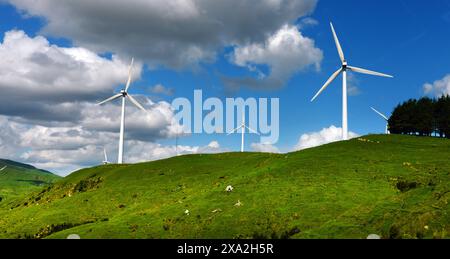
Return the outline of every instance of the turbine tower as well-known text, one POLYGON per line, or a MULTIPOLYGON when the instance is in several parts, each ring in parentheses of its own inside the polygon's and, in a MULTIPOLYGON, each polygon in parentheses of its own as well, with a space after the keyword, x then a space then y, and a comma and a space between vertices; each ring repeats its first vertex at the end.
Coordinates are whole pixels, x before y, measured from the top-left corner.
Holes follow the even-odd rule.
POLYGON ((337 70, 326 82, 324 85, 312 99, 311 102, 313 102, 333 81, 342 73, 343 77, 342 98, 342 140, 348 140, 348 121, 347 98, 347 71, 351 71, 359 73, 372 75, 377 76, 393 78, 393 76, 360 68, 351 66, 349 66, 345 57, 339 41, 333 26, 331 22, 330 24, 334 39, 340 59, 342 63, 342 67, 337 70))
POLYGON ((246 125, 245 118, 245 112, 243 112, 242 117, 242 124, 238 127, 227 134, 227 136, 228 136, 239 131, 241 128, 241 152, 244 152, 245 138, 245 130, 247 129, 252 133, 259 135, 260 135, 258 132, 252 129, 246 125))
POLYGON ((125 106, 127 97, 136 107, 137 107, 143 111, 147 112, 146 110, 135 98, 128 94, 128 90, 130 86, 132 78, 132 70, 134 61, 134 57, 131 62, 131 64, 129 68, 129 74, 127 83, 125 89, 121 90, 121 92, 97 104, 100 105, 109 102, 118 98, 122 97, 121 115, 120 130, 119 148, 118 155, 118 164, 122 164, 123 162, 123 153, 124 135, 125 113, 125 106))
POLYGON ((106 148, 104 148, 104 159, 103 164, 106 165, 110 163, 108 160, 107 153, 106 152, 106 148))
POLYGON ((372 110, 380 116, 386 121, 386 125, 385 134, 388 134, 386 135, 390 134, 388 127, 389 122, 388 124, 388 122, 389 120, 386 115, 383 114, 377 110, 375 108, 371 107, 372 110))

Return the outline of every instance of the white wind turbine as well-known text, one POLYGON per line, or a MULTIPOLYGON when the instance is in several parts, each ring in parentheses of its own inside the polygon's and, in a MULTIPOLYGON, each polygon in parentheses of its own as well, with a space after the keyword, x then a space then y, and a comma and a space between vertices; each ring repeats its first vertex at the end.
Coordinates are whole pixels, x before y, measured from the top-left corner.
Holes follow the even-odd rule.
POLYGON ((123 154, 124 134, 125 112, 125 105, 127 97, 135 106, 136 106, 143 111, 147 112, 146 110, 135 98, 128 94, 128 90, 130 86, 132 78, 132 70, 134 61, 133 57, 129 70, 129 74, 127 83, 125 89, 121 90, 121 92, 97 104, 100 105, 116 99, 122 97, 121 115, 120 132, 119 146, 118 159, 118 164, 122 164, 123 162, 123 154))
POLYGON ((107 153, 106 152, 106 148, 104 148, 104 159, 103 164, 106 165, 110 163, 108 160, 107 153))
POLYGON ((390 134, 388 127, 388 121, 389 121, 388 117, 377 110, 375 108, 371 107, 371 109, 385 120, 386 122, 385 134, 390 134))
POLYGON ((245 120, 245 112, 243 112, 242 117, 242 124, 238 127, 227 134, 227 136, 228 136, 239 131, 241 128, 241 152, 244 152, 245 139, 244 138, 245 134, 245 130, 247 129, 252 133, 259 135, 261 134, 247 126, 245 120))
POLYGON ((342 49, 332 23, 330 23, 333 35, 340 58, 342 63, 342 67, 337 70, 328 80, 315 96, 312 98, 311 103, 342 73, 343 77, 343 87, 342 91, 343 91, 342 99, 343 103, 342 112, 342 136, 343 140, 348 140, 348 126, 347 93, 347 71, 351 71, 359 73, 385 77, 393 78, 393 76, 360 68, 351 66, 348 65, 346 60, 342 49))

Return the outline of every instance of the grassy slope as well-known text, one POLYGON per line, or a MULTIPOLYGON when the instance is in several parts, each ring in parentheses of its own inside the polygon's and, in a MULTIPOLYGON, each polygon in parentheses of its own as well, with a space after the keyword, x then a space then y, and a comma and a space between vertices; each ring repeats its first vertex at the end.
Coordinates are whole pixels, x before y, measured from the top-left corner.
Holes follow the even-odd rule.
POLYGON ((61 178, 58 176, 54 175, 50 172, 38 169, 29 165, 18 163, 13 161, 0 159, 0 169, 7 165, 7 168, 0 172, 0 196, 3 203, 7 202, 12 199, 17 198, 29 194, 30 192, 39 190, 61 178))
POLYGON ((364 238, 371 233, 376 233, 385 238, 450 238, 450 208, 448 202, 450 195, 450 140, 398 136, 370 136, 365 138, 373 142, 354 140, 332 144, 291 154, 229 154, 185 156, 161 161, 132 165, 111 165, 82 170, 63 179, 53 186, 19 201, 0 203, 0 238, 25 237, 65 238, 68 234, 77 233, 83 238, 320 238, 364 238), (230 195, 223 190, 230 184, 236 189, 230 195), (234 206, 239 199, 242 204, 241 208, 234 206), (183 213, 187 208, 190 212, 189 217, 183 213))

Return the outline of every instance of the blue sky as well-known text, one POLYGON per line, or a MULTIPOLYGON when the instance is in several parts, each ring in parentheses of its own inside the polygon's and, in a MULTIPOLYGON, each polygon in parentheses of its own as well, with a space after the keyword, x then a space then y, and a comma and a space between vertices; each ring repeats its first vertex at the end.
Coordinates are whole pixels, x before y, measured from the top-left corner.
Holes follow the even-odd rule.
MULTIPOLYGON (((394 79, 381 78, 354 74, 350 84, 357 87, 358 93, 349 97, 349 129, 359 134, 382 133, 385 126, 382 120, 369 109, 370 105, 389 115, 397 104, 410 98, 419 98, 425 95, 423 87, 425 83, 433 83, 450 73, 450 2, 443 0, 424 1, 414 0, 345 0, 339 1, 319 0, 311 14, 300 17, 297 21, 297 26, 307 17, 314 19, 318 24, 300 27, 302 35, 315 41, 315 47, 324 52, 319 71, 312 66, 293 73, 282 87, 269 90, 252 89, 244 87, 237 91, 228 91, 221 79, 223 75, 231 77, 256 76, 248 69, 231 63, 229 57, 234 50, 233 46, 223 46, 216 52, 216 60, 212 62, 200 62, 198 66, 190 66, 177 69, 162 65, 145 67, 141 79, 133 83, 132 93, 148 95, 154 101, 164 100, 170 102, 173 98, 182 97, 192 98, 194 89, 203 89, 204 95, 219 98, 233 97, 280 98, 280 139, 276 146, 283 152, 291 151, 302 134, 319 131, 332 125, 341 127, 341 77, 335 82, 312 104, 310 100, 328 78, 340 65, 338 56, 328 22, 333 22, 347 59, 351 65, 357 66, 394 75, 394 79), (174 95, 170 96, 149 94, 148 87, 161 84, 174 90, 174 95)), ((79 47, 72 38, 45 32, 46 18, 39 18, 20 14, 12 4, 0 4, 0 36, 13 29, 22 30, 31 37, 39 35, 45 36, 50 43, 62 47, 79 47)), ((240 136, 210 135, 202 134, 181 138, 180 144, 194 146, 204 146, 213 141, 218 141, 221 147, 230 150, 239 150, 240 136)), ((154 140, 163 145, 173 145, 176 140, 172 138, 154 140)), ((246 149, 250 149, 250 144, 258 141, 257 136, 249 136, 246 149)), ((266 72, 271 73, 264 64, 257 66, 266 72)))

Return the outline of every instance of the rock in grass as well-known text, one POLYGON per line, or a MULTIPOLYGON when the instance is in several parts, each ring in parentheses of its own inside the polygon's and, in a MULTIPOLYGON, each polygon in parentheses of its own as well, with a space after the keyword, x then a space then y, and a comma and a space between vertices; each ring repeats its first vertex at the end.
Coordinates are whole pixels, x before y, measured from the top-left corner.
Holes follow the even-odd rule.
POLYGON ((67 239, 81 239, 79 235, 77 234, 69 234, 71 235, 67 236, 67 239))
POLYGON ((375 234, 371 234, 366 238, 369 239, 381 239, 381 237, 379 235, 375 234))

